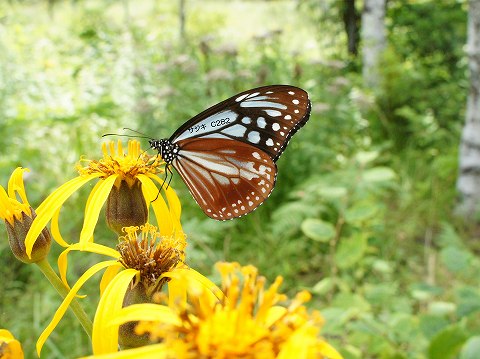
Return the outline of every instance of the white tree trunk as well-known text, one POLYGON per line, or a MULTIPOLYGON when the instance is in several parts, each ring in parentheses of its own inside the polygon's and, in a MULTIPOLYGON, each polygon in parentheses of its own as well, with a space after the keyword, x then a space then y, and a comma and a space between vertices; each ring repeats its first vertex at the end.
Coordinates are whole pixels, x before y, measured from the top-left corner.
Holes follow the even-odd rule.
POLYGON ((468 14, 468 30, 466 50, 469 62, 470 78, 470 88, 467 101, 466 120, 462 133, 460 148, 459 169, 459 177, 457 183, 457 187, 461 197, 457 211, 466 217, 471 217, 477 213, 480 209, 480 0, 470 0, 468 14))
POLYGON ((372 88, 374 88, 380 83, 379 62, 386 45, 385 10, 386 12, 386 0, 364 0, 364 10, 362 16, 362 26, 361 26, 363 65, 363 77, 365 86, 372 88))

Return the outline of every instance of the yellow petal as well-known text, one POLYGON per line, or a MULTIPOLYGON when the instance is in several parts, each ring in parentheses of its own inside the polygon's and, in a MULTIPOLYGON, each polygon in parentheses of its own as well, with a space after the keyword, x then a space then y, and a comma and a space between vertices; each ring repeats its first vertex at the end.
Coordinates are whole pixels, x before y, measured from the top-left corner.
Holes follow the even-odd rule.
POLYGON ((64 247, 68 247, 69 245, 63 238, 60 232, 58 221, 59 221, 60 208, 58 208, 58 209, 55 213, 52 218, 51 225, 51 233, 55 241, 60 245, 64 247))
POLYGON ((100 285, 100 296, 103 296, 103 294, 106 288, 111 281, 117 274, 120 271, 121 267, 108 267, 104 273, 101 280, 100 285))
POLYGON ((265 318, 265 326, 268 327, 272 326, 286 314, 287 314, 287 308, 278 306, 274 306, 268 309, 266 320, 265 318))
POLYGON ((164 273, 162 276, 180 279, 178 280, 188 281, 188 287, 194 286, 199 284, 208 290, 206 291, 212 294, 216 300, 223 300, 225 296, 221 289, 211 281, 207 278, 198 272, 191 268, 175 268, 173 271, 164 273))
POLYGON ((74 250, 90 252, 108 256, 116 259, 120 258, 120 253, 112 248, 102 245, 94 243, 88 243, 84 244, 76 243, 75 244, 68 246, 59 256, 57 261, 59 270, 60 276, 64 284, 69 288, 67 281, 66 274, 67 273, 68 261, 67 257, 70 251, 74 250))
POLYGON ((116 353, 112 353, 101 355, 95 355, 87 357, 80 359, 138 359, 136 358, 145 359, 163 359, 172 358, 172 354, 171 349, 167 348, 165 344, 154 344, 133 349, 125 350, 116 353))
POLYGON ((168 188, 164 189, 168 202, 168 203, 170 209, 175 215, 179 220, 181 216, 181 204, 179 199, 176 193, 173 189, 173 188, 169 186, 168 188))
POLYGON ((8 194, 10 198, 16 199, 16 195, 15 192, 17 192, 21 199, 23 203, 29 206, 24 186, 23 175, 24 172, 28 172, 31 170, 21 167, 17 167, 13 172, 9 180, 8 185, 8 194))
POLYGON ((90 268, 82 275, 69 292, 57 310, 53 318, 49 324, 42 333, 37 341, 36 347, 38 356, 40 356, 41 350, 45 342, 49 336, 58 324, 68 308, 70 303, 80 289, 86 281, 96 273, 104 268, 114 265, 121 265, 116 261, 104 261, 96 264, 90 268))
POLYGON ((328 343, 324 341, 320 346, 320 351, 323 356, 330 359, 343 359, 342 355, 332 346, 328 343))
POLYGON ((118 325, 133 321, 156 321, 167 324, 176 325, 181 325, 181 321, 177 314, 168 306, 150 303, 144 303, 142 304, 134 304, 121 309, 115 316, 112 323, 118 325))
POLYGON ((162 196, 158 194, 159 190, 148 176, 141 174, 137 176, 142 184, 142 190, 146 199, 147 203, 151 203, 154 210, 155 215, 159 229, 161 235, 166 236, 171 236, 174 232, 174 228, 172 220, 171 215, 165 202, 162 196), (154 201, 157 196, 159 197, 154 201))
POLYGON ((8 330, 4 329, 0 329, 0 358, 5 358, 5 359, 9 358, 16 359, 24 359, 24 354, 20 343, 8 330))
POLYGON ((156 181, 162 188, 166 195, 169 207, 171 212, 176 215, 178 219, 180 219, 181 213, 181 204, 179 199, 172 187, 168 186, 168 188, 164 188, 167 186, 164 182, 164 180, 160 179, 157 175, 151 174, 149 172, 148 177, 156 181))
POLYGON ((9 218, 10 216, 13 217, 13 213, 9 213, 9 209, 11 208, 10 199, 7 194, 5 190, 1 185, 0 187, 0 218, 5 219, 9 218))
POLYGON ((92 341, 93 352, 95 355, 100 354, 106 354, 118 351, 118 335, 119 325, 112 325, 111 320, 122 308, 123 302, 127 288, 130 284, 132 279, 139 273, 134 269, 126 269, 118 274, 108 285, 103 294, 98 305, 93 324, 92 341))
POLYGON ((172 277, 168 284, 169 307, 175 307, 175 305, 179 305, 184 306, 187 301, 187 283, 182 279, 172 277))
POLYGON ((0 329, 0 339, 14 339, 14 337, 11 333, 11 332, 5 329, 0 329))
POLYGON ((157 175, 149 174, 148 173, 148 177, 156 181, 162 188, 166 195, 168 203, 169 211, 171 213, 174 229, 175 234, 183 235, 183 232, 180 221, 181 213, 181 204, 179 199, 172 187, 165 188, 164 181, 160 179, 157 175))
POLYGON ((96 173, 83 177, 77 177, 65 183, 49 195, 36 210, 37 216, 34 220, 28 233, 25 239, 26 254, 30 256, 34 244, 37 238, 48 222, 54 215, 55 213, 70 196, 82 186, 89 181, 102 175, 98 173, 96 173))
POLYGON ((93 236, 94 230, 99 217, 99 215, 104 203, 105 203, 114 183, 118 176, 118 174, 116 174, 108 177, 104 180, 99 181, 95 186, 90 195, 87 201, 87 205, 86 205, 84 222, 79 241, 81 243, 86 243, 90 241, 93 236))

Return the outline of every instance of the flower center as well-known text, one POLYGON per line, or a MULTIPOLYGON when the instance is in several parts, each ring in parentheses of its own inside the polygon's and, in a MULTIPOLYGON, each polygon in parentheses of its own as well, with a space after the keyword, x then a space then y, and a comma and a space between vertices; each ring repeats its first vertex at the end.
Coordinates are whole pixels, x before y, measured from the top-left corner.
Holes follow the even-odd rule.
POLYGON ((161 275, 171 270, 181 263, 184 256, 184 242, 178 239, 167 237, 161 237, 156 227, 146 223, 144 226, 136 227, 129 227, 125 228, 127 235, 119 238, 120 242, 117 246, 117 250, 121 253, 120 263, 126 268, 137 269, 140 273, 140 281, 152 292, 161 290, 161 286, 169 280, 161 275), (140 228, 141 232, 137 233, 140 228))
POLYGON ((114 174, 119 174, 121 178, 127 180, 129 186, 138 174, 155 174, 164 172, 164 163, 159 156, 149 156, 146 152, 141 150, 139 141, 128 141, 128 149, 126 154, 119 140, 115 149, 115 142, 111 141, 102 145, 103 158, 99 160, 91 160, 82 158, 76 167, 80 175, 87 175, 95 173, 102 173, 102 179, 114 174))

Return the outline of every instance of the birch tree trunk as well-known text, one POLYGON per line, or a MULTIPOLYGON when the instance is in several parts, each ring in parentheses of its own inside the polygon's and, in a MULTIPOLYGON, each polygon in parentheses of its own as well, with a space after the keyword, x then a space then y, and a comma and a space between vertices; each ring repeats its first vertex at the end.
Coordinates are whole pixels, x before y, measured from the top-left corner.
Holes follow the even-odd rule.
POLYGON ((466 118, 462 133, 460 148, 459 167, 459 176, 457 182, 457 188, 460 194, 460 202, 457 208, 457 212, 467 218, 472 218, 480 209, 480 0, 470 0, 468 14, 468 28, 466 52, 468 57, 470 74, 470 87, 467 101, 466 118))
POLYGON ((362 31, 361 29, 363 48, 362 52, 363 58, 363 67, 362 72, 364 83, 366 87, 374 88, 380 84, 379 62, 386 45, 385 10, 386 12, 386 0, 364 0, 364 10, 362 16, 362 31))

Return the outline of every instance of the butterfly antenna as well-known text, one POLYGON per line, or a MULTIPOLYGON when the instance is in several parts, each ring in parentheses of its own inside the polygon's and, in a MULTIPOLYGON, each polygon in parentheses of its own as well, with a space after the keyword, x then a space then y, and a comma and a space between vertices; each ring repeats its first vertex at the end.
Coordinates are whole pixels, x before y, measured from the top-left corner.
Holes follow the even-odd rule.
POLYGON ((128 130, 133 132, 137 134, 137 135, 120 134, 114 133, 110 133, 104 134, 100 137, 112 136, 116 136, 134 138, 144 138, 152 140, 154 140, 155 139, 145 134, 135 130, 128 128, 123 128, 123 130, 128 130))
POLYGON ((135 133, 141 136, 137 136, 135 137, 145 138, 149 139, 154 140, 154 138, 136 130, 129 128, 125 128, 127 127, 123 128, 123 130, 127 130, 135 133))

